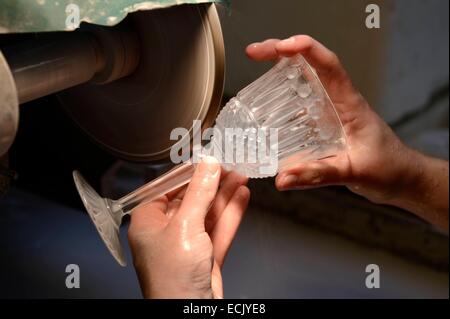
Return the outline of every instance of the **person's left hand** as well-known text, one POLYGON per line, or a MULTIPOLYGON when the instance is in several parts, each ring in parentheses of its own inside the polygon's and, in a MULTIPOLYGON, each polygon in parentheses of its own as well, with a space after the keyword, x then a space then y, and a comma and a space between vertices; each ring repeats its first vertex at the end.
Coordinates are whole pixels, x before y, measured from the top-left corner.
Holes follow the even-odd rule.
POLYGON ((199 164, 189 186, 167 195, 143 207, 138 208, 132 213, 128 236, 134 262, 144 297, 149 298, 177 299, 194 298, 223 298, 221 270, 224 260, 241 221, 249 200, 250 194, 246 185, 247 179, 234 173, 221 172, 220 165, 215 161, 208 160, 199 164))

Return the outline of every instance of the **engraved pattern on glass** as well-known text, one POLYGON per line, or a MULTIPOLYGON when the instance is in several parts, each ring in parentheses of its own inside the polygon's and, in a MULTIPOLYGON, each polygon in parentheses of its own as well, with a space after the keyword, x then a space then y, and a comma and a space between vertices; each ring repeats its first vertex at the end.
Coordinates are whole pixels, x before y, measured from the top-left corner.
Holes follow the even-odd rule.
MULTIPOLYGON (((300 54, 291 58, 284 58, 268 72, 238 93, 236 97, 230 100, 217 117, 215 128, 223 138, 213 137, 210 145, 205 147, 207 154, 218 148, 222 153, 230 146, 236 153, 234 158, 242 157, 248 159, 249 148, 256 148, 260 145, 269 145, 270 149, 265 151, 276 150, 278 161, 278 171, 300 162, 315 160, 337 155, 340 151, 345 151, 346 140, 340 120, 332 103, 316 74, 300 54), (226 140, 225 128, 240 129, 249 134, 244 141, 244 147, 236 148, 236 140, 226 140), (251 134, 259 130, 269 132, 263 136, 267 143, 253 143, 252 139, 262 138, 251 134), (269 129, 278 129, 278 142, 274 145, 270 145, 269 129)), ((124 215, 129 214, 139 205, 143 205, 188 183, 194 173, 195 165, 192 160, 177 166, 167 173, 118 200, 103 198, 84 180, 80 173, 74 172, 74 179, 77 189, 88 212, 106 246, 120 265, 125 266, 126 262, 119 238, 120 225, 124 215)), ((226 170, 232 170, 251 178, 262 178, 276 175, 261 173, 262 162, 257 161, 231 162, 221 164, 226 170)))

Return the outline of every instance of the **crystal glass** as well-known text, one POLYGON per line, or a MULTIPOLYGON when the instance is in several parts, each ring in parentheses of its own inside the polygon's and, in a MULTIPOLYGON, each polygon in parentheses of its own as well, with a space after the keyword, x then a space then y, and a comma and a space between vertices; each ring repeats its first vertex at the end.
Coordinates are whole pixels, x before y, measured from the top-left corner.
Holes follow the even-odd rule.
MULTIPOLYGON (((278 172, 300 162, 316 160, 336 155, 346 148, 346 138, 338 116, 331 100, 314 71, 300 54, 290 58, 283 58, 270 70, 260 78, 245 88, 229 101, 217 117, 211 141, 204 149, 203 155, 212 155, 219 159, 224 169, 235 171, 250 178, 261 178, 273 176, 278 172), (227 134, 229 130, 240 133, 241 140, 238 136, 227 134)), ((146 204, 169 192, 189 183, 195 169, 195 160, 192 159, 177 166, 167 173, 118 200, 103 198, 88 184, 78 172, 73 173, 75 183, 82 200, 103 241, 120 265, 126 265, 122 247, 119 238, 119 230, 123 216, 132 212, 137 206, 146 204)))

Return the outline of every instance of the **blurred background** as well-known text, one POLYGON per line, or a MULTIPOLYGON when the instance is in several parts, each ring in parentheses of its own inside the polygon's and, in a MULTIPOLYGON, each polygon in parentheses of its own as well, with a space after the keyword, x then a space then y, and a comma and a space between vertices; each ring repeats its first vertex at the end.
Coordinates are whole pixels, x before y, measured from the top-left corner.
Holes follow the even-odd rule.
MULTIPOLYGON (((374 205, 342 188, 333 188, 280 194, 273 188, 273 180, 251 181, 252 202, 224 268, 225 297, 230 298, 448 298, 448 236, 401 210, 374 205), (378 264, 381 270, 381 289, 368 290, 365 285, 365 267, 370 264, 378 264)), ((449 160, 448 114, 449 110, 449 2, 445 0, 363 0, 258 0, 235 0, 230 11, 220 8, 226 51, 227 72, 224 102, 271 67, 270 64, 250 62, 243 51, 249 43, 270 38, 283 38, 298 34, 310 34, 338 54, 358 87, 374 108, 396 131, 406 143, 428 154, 449 160), (377 3, 381 9, 381 28, 368 30, 365 25, 366 5, 377 3)), ((139 287, 133 267, 120 268, 107 251, 82 207, 72 182, 71 173, 74 167, 80 168, 104 195, 124 194, 165 170, 165 164, 150 167, 118 161, 95 146, 85 137, 60 108, 55 97, 50 96, 32 102, 32 107, 22 107, 19 133, 10 153, 10 167, 20 174, 10 190, 0 201, 0 298, 141 298, 139 287), (81 271, 81 288, 69 290, 65 286, 66 264, 78 264, 81 271), (44 119, 52 125, 41 126, 44 119)), ((126 224, 121 231, 126 241, 126 224)))

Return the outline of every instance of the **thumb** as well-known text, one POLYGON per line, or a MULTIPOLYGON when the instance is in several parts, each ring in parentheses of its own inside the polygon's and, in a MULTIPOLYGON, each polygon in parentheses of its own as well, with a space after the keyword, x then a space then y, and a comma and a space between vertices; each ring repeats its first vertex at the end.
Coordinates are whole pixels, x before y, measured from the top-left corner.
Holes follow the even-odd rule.
POLYGON ((197 166, 196 170, 188 187, 177 216, 182 219, 200 223, 204 226, 204 221, 211 204, 215 197, 219 186, 221 169, 217 160, 212 157, 207 157, 197 166))
POLYGON ((281 191, 300 189, 308 189, 321 187, 325 186, 345 184, 347 177, 345 172, 336 165, 325 160, 321 160, 312 162, 299 164, 292 168, 279 174, 276 179, 276 187, 281 191))

